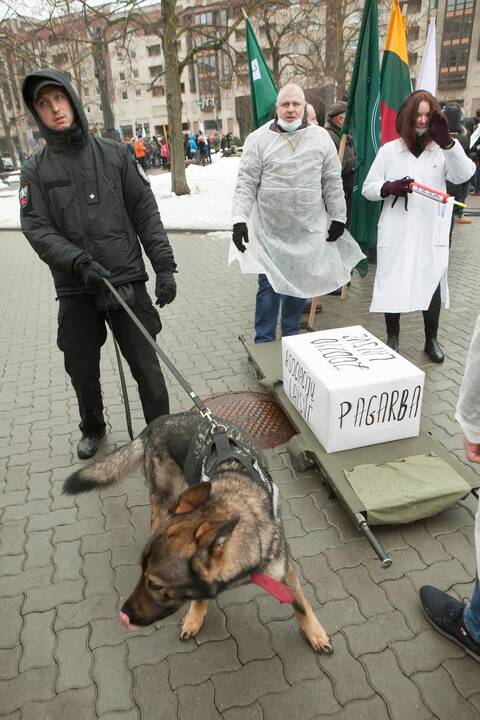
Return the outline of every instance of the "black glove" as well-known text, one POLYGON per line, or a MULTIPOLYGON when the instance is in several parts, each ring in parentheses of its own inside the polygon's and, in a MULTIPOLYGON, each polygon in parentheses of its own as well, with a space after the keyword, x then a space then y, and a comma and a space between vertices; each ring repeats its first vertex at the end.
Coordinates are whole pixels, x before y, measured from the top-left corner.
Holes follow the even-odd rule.
POLYGON ((450 134, 447 119, 438 112, 434 111, 430 116, 428 132, 432 140, 438 144, 443 149, 444 149, 453 144, 453 139, 450 134))
POLYGON ((392 181, 386 181, 383 185, 380 192, 382 199, 390 195, 405 197, 408 192, 413 192, 409 188, 411 183, 413 182, 413 179, 407 176, 401 179, 392 181))
POLYGON ((176 282, 172 271, 161 271, 156 274, 156 282, 155 293, 157 298, 156 303, 161 308, 170 303, 175 299, 177 291, 176 282))
POLYGON ((326 237, 327 242, 335 242, 343 233, 345 229, 345 224, 339 221, 333 220, 330 225, 327 238, 326 237))
POLYGON ((239 252, 243 252, 247 249, 244 244, 249 242, 247 224, 244 222, 240 222, 233 225, 232 240, 239 252))
POLYGON ((111 276, 111 272, 106 269, 100 264, 93 260, 87 260, 75 267, 76 274, 80 276, 84 284, 89 288, 98 291, 102 290, 106 287, 103 278, 108 278, 111 276))

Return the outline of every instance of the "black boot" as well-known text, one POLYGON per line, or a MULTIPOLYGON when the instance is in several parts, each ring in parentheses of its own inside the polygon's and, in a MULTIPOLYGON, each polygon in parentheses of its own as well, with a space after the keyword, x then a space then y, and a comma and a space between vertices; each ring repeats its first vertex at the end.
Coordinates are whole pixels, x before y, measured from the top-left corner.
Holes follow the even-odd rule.
POLYGON ((92 457, 96 453, 101 439, 105 433, 100 434, 102 435, 88 435, 84 434, 80 440, 77 447, 77 454, 80 459, 88 459, 92 457))
POLYGON ((439 345, 436 337, 431 336, 426 338, 426 340, 424 349, 425 353, 429 356, 432 361, 436 363, 442 363, 444 360, 444 353, 439 345))
POLYGON ((387 346, 389 347, 396 352, 400 351, 399 350, 399 336, 397 335, 392 335, 387 337, 387 346))

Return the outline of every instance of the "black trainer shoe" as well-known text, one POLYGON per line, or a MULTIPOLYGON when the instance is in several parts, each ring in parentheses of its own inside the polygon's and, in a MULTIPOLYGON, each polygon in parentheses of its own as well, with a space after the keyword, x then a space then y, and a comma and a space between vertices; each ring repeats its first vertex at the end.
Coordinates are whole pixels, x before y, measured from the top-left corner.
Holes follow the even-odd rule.
POLYGON ((80 459, 88 459, 94 456, 98 448, 101 439, 105 433, 100 434, 102 435, 83 435, 78 444, 77 449, 77 454, 80 459))
POLYGON ((420 588, 420 597, 424 613, 427 619, 439 632, 459 645, 476 660, 480 661, 480 643, 474 641, 464 626, 463 615, 465 604, 457 600, 451 596, 437 588, 427 585, 420 588))
POLYGON ((426 340, 424 349, 425 353, 429 356, 432 361, 436 363, 442 363, 444 360, 444 354, 436 338, 431 338, 426 340))

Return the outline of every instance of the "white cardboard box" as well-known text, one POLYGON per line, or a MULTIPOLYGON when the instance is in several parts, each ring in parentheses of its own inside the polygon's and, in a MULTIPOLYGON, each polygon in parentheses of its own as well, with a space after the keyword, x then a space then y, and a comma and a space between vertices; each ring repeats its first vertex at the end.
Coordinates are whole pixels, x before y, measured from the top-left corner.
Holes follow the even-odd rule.
POLYGON ((286 395, 304 419, 327 452, 332 452, 380 443, 418 435, 423 391, 424 373, 359 325, 286 337, 282 338, 283 385, 286 395))

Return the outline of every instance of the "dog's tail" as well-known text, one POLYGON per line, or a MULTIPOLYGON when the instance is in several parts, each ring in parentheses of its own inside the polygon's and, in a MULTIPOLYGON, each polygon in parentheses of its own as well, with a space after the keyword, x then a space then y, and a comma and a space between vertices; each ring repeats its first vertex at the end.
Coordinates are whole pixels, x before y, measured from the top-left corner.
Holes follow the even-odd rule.
POLYGON ((140 436, 104 458, 78 470, 67 478, 64 483, 62 493, 70 495, 87 492, 95 488, 101 488, 116 484, 122 481, 127 475, 138 467, 144 458, 144 449, 143 438, 140 436))

